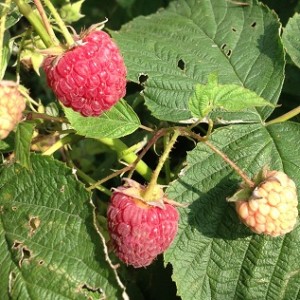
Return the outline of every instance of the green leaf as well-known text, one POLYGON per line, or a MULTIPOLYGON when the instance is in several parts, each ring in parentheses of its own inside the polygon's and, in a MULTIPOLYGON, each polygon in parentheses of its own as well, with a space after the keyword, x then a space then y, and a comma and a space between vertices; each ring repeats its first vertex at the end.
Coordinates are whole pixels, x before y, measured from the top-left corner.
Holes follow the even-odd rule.
POLYGON ((283 31, 282 40, 287 52, 290 56, 294 63, 300 68, 300 14, 296 13, 292 18, 290 18, 286 26, 283 31))
MULTIPOLYGON (((245 299, 284 299, 295 300, 299 299, 299 289, 300 275, 299 268, 300 254, 299 250, 300 238, 300 229, 299 225, 290 233, 282 237, 274 238, 254 234, 240 222, 234 208, 234 204, 229 203, 225 200, 235 193, 241 180, 231 167, 203 143, 199 143, 196 148, 188 154, 187 165, 179 178, 167 191, 169 198, 179 202, 190 202, 190 206, 185 209, 180 209, 181 216, 178 234, 172 246, 165 254, 166 263, 172 263, 173 269, 173 279, 176 283, 179 294, 183 300, 198 299, 204 300, 245 299)), ((300 124, 287 122, 266 127, 260 124, 245 125, 230 125, 217 130, 212 134, 210 142, 216 147, 222 151, 251 177, 255 175, 266 165, 275 170, 284 170, 295 182, 299 193, 300 181, 300 158, 299 154, 300 142, 300 124)))
POLYGON ((77 21, 83 17, 85 16, 82 14, 81 13, 81 7, 85 0, 79 0, 79 1, 72 3, 69 2, 71 1, 67 1, 67 3, 62 6, 59 10, 61 16, 64 20, 64 21, 68 23, 72 23, 77 21))
POLYGON ((24 167, 30 170, 31 169, 30 154, 30 149, 32 138, 32 137, 36 123, 27 121, 28 122, 22 122, 18 124, 15 137, 15 144, 16 150, 15 148, 16 154, 15 152, 17 162, 24 167))
POLYGON ((118 284, 115 272, 106 260, 105 247, 93 225, 93 216, 94 210, 90 202, 91 195, 85 189, 83 185, 76 180, 71 170, 62 163, 47 157, 37 156, 31 156, 32 172, 16 164, 2 167, 0 174, 1 178, 0 189, 0 279, 1 300, 18 299, 87 299, 87 295, 91 293, 94 298, 122 299, 122 290, 118 284))
MULTIPOLYGON (((14 2, 11 2, 9 8, 5 6, 5 4, 4 3, 0 3, 0 19, 3 15, 3 13, 7 13, 5 25, 5 29, 7 30, 18 22, 22 16, 17 6, 14 2), (8 8, 8 11, 5 10, 8 8)), ((29 1, 24 1, 27 2, 29 1)))
POLYGON ((133 110, 125 101, 121 100, 107 112, 103 113, 100 117, 82 117, 79 113, 75 112, 71 109, 67 108, 64 109, 67 117, 70 122, 72 127, 76 130, 78 134, 91 138, 101 138, 105 137, 110 138, 119 138, 127 135, 135 131, 139 126, 140 122, 138 117, 133 110))
POLYGON ((195 92, 193 96, 189 99, 189 107, 194 117, 202 118, 206 117, 208 113, 215 109, 220 108, 229 111, 240 111, 247 108, 251 108, 257 106, 267 106, 265 105, 273 106, 271 103, 259 96, 254 92, 235 84, 226 84, 224 85, 218 84, 217 75, 213 74, 209 75, 207 84, 197 84, 195 88, 195 92))
POLYGON ((6 139, 2 140, 0 140, 0 152, 8 152, 13 151, 14 147, 14 132, 11 132, 6 139))
MULTIPOLYGON (((159 119, 173 121, 187 121, 192 117, 188 107, 188 100, 193 95, 195 85, 206 81, 208 75, 215 72, 219 75, 220 84, 236 84, 253 91, 260 96, 274 104, 278 101, 284 78, 284 53, 279 34, 280 24, 275 14, 255 0, 248 1, 249 6, 238 6, 226 0, 180 0, 171 2, 168 8, 146 17, 140 16, 122 27, 119 32, 111 32, 120 47, 128 69, 128 79, 141 84, 144 88, 143 94, 146 104, 154 116, 159 119)), ((269 107, 242 113, 234 116, 238 119, 245 120, 259 121, 269 116, 273 109, 269 107)), ((229 114, 228 120, 233 116, 229 114)))
POLYGON ((1 65, 0 66, 0 76, 1 80, 3 78, 6 71, 7 66, 9 62, 11 56, 13 44, 13 39, 10 39, 10 35, 8 31, 5 31, 4 33, 3 44, 2 55, 0 61, 1 65))
POLYGON ((135 0, 116 0, 116 1, 118 4, 119 5, 123 8, 130 8, 135 2, 135 0))

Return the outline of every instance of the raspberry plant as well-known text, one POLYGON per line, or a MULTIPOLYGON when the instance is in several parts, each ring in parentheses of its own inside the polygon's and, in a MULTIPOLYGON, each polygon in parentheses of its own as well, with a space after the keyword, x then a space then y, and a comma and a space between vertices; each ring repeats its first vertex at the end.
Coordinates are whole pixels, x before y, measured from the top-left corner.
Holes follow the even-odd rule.
POLYGON ((0 6, 0 105, 0 120, 9 120, 9 126, 1 121, 0 214, 0 299, 268 299, 299 299, 299 252, 298 199, 300 182, 299 69, 299 1, 283 2, 247 0, 243 1, 215 0, 100 1, 4 0, 0 6), (280 214, 273 213, 263 229, 279 226, 275 231, 262 229, 261 203, 280 214), (95 35, 103 42, 96 46, 85 39, 95 35), (7 81, 14 90, 14 97, 7 92, 7 81), (278 198, 274 193, 280 193, 280 208, 274 206, 278 198), (255 224, 250 220, 248 213, 255 216, 255 224), (154 239, 153 231, 160 233, 154 239), (284 177, 289 184, 282 183, 284 177))

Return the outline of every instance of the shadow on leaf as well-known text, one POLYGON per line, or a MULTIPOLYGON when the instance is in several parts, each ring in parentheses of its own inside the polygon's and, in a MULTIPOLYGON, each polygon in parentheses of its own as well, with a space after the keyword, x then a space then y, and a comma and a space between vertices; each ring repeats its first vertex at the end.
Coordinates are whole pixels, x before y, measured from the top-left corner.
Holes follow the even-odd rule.
POLYGON ((251 233, 249 229, 241 223, 234 209, 234 204, 227 202, 226 199, 232 195, 236 191, 238 184, 236 180, 233 180, 226 176, 217 185, 206 192, 203 192, 196 188, 180 180, 178 181, 190 191, 199 196, 188 206, 188 223, 192 228, 197 230, 207 237, 232 240, 249 236, 251 233))

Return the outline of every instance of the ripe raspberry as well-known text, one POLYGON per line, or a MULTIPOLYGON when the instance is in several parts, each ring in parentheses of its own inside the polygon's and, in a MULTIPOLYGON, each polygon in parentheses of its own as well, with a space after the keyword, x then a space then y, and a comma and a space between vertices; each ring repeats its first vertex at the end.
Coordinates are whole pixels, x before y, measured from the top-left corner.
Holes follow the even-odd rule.
POLYGON ((77 41, 77 45, 60 56, 48 56, 45 60, 43 66, 47 79, 48 84, 58 98, 65 106, 70 107, 74 110, 79 112, 84 116, 97 116, 109 109, 121 98, 125 95, 126 89, 126 68, 122 57, 117 46, 112 40, 108 34, 100 30, 94 30, 89 32, 79 41, 77 41))
POLYGON ((236 209, 239 216, 243 223, 256 233, 269 235, 273 237, 283 235, 293 230, 297 220, 298 215, 298 211, 297 207, 298 203, 296 187, 294 182, 284 173, 280 171, 266 171, 262 182, 258 184, 247 201, 236 201, 236 209))
POLYGON ((173 240, 177 232, 179 215, 176 208, 170 204, 165 203, 163 208, 159 206, 154 206, 144 202, 140 199, 142 188, 134 188, 130 186, 128 187, 120 187, 113 192, 108 210, 108 227, 112 245, 116 254, 123 262, 136 268, 148 266, 155 258, 169 247, 173 240))
POLYGON ((12 81, 0 81, 0 140, 6 138, 12 130, 13 130, 17 123, 21 121, 22 117, 22 113, 25 108, 25 100, 19 91, 16 83, 12 81))

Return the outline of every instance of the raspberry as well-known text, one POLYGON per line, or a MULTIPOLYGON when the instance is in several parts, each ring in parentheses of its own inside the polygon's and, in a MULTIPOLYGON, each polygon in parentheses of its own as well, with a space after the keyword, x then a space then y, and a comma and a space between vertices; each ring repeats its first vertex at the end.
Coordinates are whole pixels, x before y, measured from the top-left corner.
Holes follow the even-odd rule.
POLYGON ((112 245, 116 254, 123 262, 136 268, 148 266, 155 258, 169 247, 173 240, 177 232, 179 215, 176 208, 172 204, 164 203, 162 208, 160 205, 156 206, 146 203, 140 199, 142 188, 130 187, 123 187, 118 188, 113 192, 108 210, 108 227, 112 245))
POLYGON ((255 187, 250 197, 247 201, 236 201, 236 209, 239 216, 243 223, 249 227, 254 233, 269 235, 273 237, 283 235, 293 230, 297 221, 298 213, 297 207, 298 203, 296 187, 294 181, 289 178, 286 174, 280 171, 266 171, 262 182, 255 187))
POLYGON ((0 140, 6 138, 12 130, 13 130, 17 123, 21 121, 22 117, 22 113, 25 108, 25 99, 19 91, 18 86, 15 82, 11 81, 0 81, 0 140))
POLYGON ((59 56, 47 56, 44 62, 43 67, 46 74, 48 84, 56 96, 66 107, 70 107, 74 110, 79 112, 84 116, 97 116, 109 109, 120 99, 125 96, 126 88, 126 68, 122 57, 118 48, 107 33, 100 30, 94 30, 87 33, 81 40, 77 41, 77 45, 59 56))

